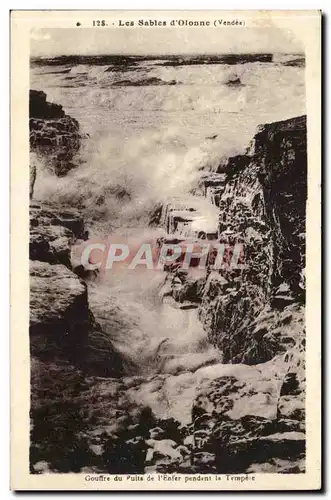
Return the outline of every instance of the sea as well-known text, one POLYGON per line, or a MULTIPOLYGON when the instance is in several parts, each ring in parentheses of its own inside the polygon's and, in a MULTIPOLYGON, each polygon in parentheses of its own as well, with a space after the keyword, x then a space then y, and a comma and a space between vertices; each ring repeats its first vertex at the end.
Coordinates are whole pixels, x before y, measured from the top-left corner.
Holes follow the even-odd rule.
MULTIPOLYGON (((91 235, 106 238, 118 234, 143 241, 158 234, 149 225, 150 216, 157 205, 175 197, 188 196, 205 170, 215 171, 223 159, 246 151, 259 125, 305 114, 305 72, 303 55, 274 53, 267 63, 238 55, 230 60, 221 56, 194 58, 175 56, 168 57, 102 56, 91 57, 78 56, 35 59, 31 61, 30 88, 45 91, 48 100, 62 105, 66 113, 77 119, 84 137, 76 168, 63 178, 56 177, 45 168, 39 168, 35 188, 35 199, 78 209, 83 215, 91 235)), ((189 420, 190 405, 197 378, 186 378, 202 367, 222 364, 222 353, 209 343, 194 310, 181 310, 163 300, 160 292, 166 277, 164 271, 152 272, 141 269, 114 276, 110 270, 102 277, 88 281, 89 301, 93 313, 131 368, 128 377, 139 375, 145 378, 138 398, 153 408, 154 413, 189 420), (168 383, 168 401, 174 401, 165 409, 160 397, 155 398, 155 387, 151 391, 148 379, 161 375, 168 383)))

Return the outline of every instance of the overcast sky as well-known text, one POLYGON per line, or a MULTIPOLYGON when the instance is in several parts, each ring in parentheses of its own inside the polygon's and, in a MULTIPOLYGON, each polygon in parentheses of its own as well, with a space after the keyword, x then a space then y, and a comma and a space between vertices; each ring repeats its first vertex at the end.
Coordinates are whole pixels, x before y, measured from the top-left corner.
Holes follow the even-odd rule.
POLYGON ((79 55, 120 54, 146 55, 150 54, 229 53, 270 52, 297 52, 302 51, 302 46, 292 31, 273 28, 264 29, 240 28, 109 28, 92 29, 86 28, 66 28, 59 29, 33 30, 31 34, 31 56, 79 55))

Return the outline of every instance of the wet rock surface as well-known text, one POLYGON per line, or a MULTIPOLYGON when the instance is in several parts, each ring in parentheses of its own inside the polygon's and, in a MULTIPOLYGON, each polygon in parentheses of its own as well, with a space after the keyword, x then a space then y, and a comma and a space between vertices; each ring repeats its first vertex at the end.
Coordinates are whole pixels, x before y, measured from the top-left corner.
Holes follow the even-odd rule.
POLYGON ((225 242, 240 241, 244 243, 245 270, 227 269, 209 275, 199 314, 212 341, 219 346, 228 362, 258 363, 269 360, 279 352, 286 350, 286 344, 294 344, 303 336, 304 322, 304 282, 303 271, 305 263, 305 219, 307 163, 306 152, 306 127, 305 116, 261 127, 254 139, 248 164, 244 168, 240 164, 237 172, 231 165, 227 183, 220 202, 220 232, 225 242))
POLYGON ((70 259, 71 247, 77 239, 86 236, 83 221, 77 212, 71 210, 59 211, 53 206, 32 202, 30 209, 30 342, 31 364, 31 422, 32 428, 30 457, 32 472, 39 473, 56 470, 62 472, 77 471, 90 459, 91 451, 81 431, 86 428, 86 418, 83 410, 88 389, 87 376, 96 376, 119 377, 123 369, 121 358, 114 348, 109 335, 102 331, 89 309, 87 290, 86 284, 72 271, 70 259))
POLYGON ((59 211, 53 206, 32 202, 30 209, 30 334, 32 352, 43 358, 44 354, 51 357, 63 356, 67 359, 76 359, 77 363, 91 374, 102 376, 119 376, 122 372, 122 365, 119 355, 115 352, 109 335, 105 334, 89 309, 86 283, 72 270, 71 257, 71 249, 74 243, 87 236, 83 221, 77 211, 67 209, 59 211))
POLYGON ((62 264, 52 264, 35 260, 31 262, 30 269, 30 340, 31 354, 45 358, 51 358, 57 355, 68 356, 79 355, 82 347, 86 341, 88 330, 88 310, 86 286, 69 270, 62 264))
POLYGON ((306 143, 306 118, 302 116, 260 127, 245 155, 236 156, 221 164, 218 171, 227 177, 219 183, 216 201, 220 209, 220 241, 230 246, 237 242, 243 243, 245 269, 235 269, 228 265, 219 270, 208 270, 204 279, 193 281, 181 271, 176 270, 168 276, 164 292, 180 303, 189 300, 199 305, 199 315, 211 343, 220 349, 224 363, 231 363, 233 372, 200 384, 196 392, 192 410, 194 444, 191 457, 191 464, 209 472, 303 472, 305 452, 305 287, 304 280, 305 252, 305 219, 307 172, 306 143))
POLYGON ((84 224, 83 220, 77 211, 73 210, 59 211, 54 207, 36 202, 32 202, 30 206, 30 259, 54 263, 59 262, 71 269, 71 247, 77 239, 85 239, 87 235, 84 229, 84 224))
POLYGON ((75 156, 78 152, 80 148, 82 138, 79 129, 79 124, 77 120, 67 115, 61 105, 48 102, 46 94, 42 91, 30 90, 30 105, 29 109, 30 117, 29 125, 30 131, 30 150, 40 156, 47 165, 49 169, 59 176, 65 176, 69 170, 75 167, 75 156))

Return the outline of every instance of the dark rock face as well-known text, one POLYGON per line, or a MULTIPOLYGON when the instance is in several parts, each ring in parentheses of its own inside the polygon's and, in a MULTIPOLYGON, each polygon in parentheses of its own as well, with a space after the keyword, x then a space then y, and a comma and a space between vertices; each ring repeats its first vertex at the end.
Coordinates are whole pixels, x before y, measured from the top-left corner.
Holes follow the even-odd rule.
MULTIPOLYGON (((272 381, 273 376, 268 367, 277 359, 279 383, 274 401, 274 416, 259 414, 264 418, 262 427, 251 432, 251 427, 243 426, 242 422, 226 413, 215 421, 215 429, 208 435, 212 442, 213 465, 218 471, 259 472, 302 472, 304 468, 305 440, 304 434, 305 340, 304 280, 303 273, 305 262, 305 217, 307 189, 306 116, 261 126, 246 156, 233 157, 221 170, 227 173, 227 183, 220 200, 220 233, 226 243, 231 238, 244 244, 244 258, 246 269, 240 270, 231 269, 211 272, 208 278, 202 298, 199 313, 210 340, 222 350, 225 362, 260 366, 266 379, 272 381), (236 428, 242 429, 236 437, 236 428)), ((233 398, 247 387, 247 381, 237 391, 235 382, 228 378, 222 382, 228 385, 228 396, 219 393, 219 389, 212 390, 209 398, 218 399, 222 408, 229 408, 227 401, 233 404, 233 398)), ((252 395, 247 400, 246 419, 250 416, 252 400, 252 395)))
POLYGON ((203 382, 198 386, 192 408, 192 419, 190 459, 191 470, 213 473, 250 473, 265 472, 296 473, 305 471, 305 287, 304 278, 305 256, 305 218, 307 191, 306 116, 266 125, 259 128, 246 154, 232 157, 220 165, 217 175, 226 177, 217 183, 217 176, 207 176, 207 184, 202 180, 205 186, 218 189, 214 202, 220 209, 219 223, 220 241, 230 246, 242 242, 244 269, 237 269, 227 266, 219 270, 207 270, 205 278, 193 282, 180 270, 171 273, 165 283, 164 294, 181 303, 188 300, 199 305, 199 317, 211 343, 218 347, 229 370, 224 372, 225 365, 215 365, 214 370, 201 375, 203 382))
POLYGON ((29 111, 30 118, 53 119, 60 118, 64 118, 65 114, 61 105, 51 103, 47 102, 46 98, 46 94, 42 91, 30 90, 30 94, 29 111))
POLYGON ((72 271, 70 261, 71 247, 78 238, 85 237, 84 222, 75 211, 58 211, 53 207, 32 203, 30 209, 30 342, 31 364, 31 406, 30 413, 32 426, 30 456, 31 472, 36 473, 50 471, 49 467, 60 472, 77 472, 87 463, 93 462, 93 454, 90 448, 90 441, 83 435, 89 430, 89 421, 86 415, 89 410, 88 392, 92 382, 88 382, 88 377, 120 377, 123 373, 122 359, 114 348, 109 335, 102 331, 89 309, 87 290, 86 284, 72 271))
POLYGON ((86 286, 69 270, 62 264, 51 264, 35 260, 31 262, 30 269, 30 345, 31 355, 47 360, 58 356, 79 361, 82 355, 82 350, 86 343, 88 332, 88 307, 86 286))
POLYGON ((46 100, 46 94, 41 91, 30 90, 30 150, 38 154, 44 159, 51 170, 58 176, 62 176, 75 166, 74 159, 80 147, 82 137, 79 131, 79 124, 75 119, 65 114, 61 105, 50 103, 46 100))
POLYGON ((304 472, 305 466, 305 424, 304 371, 302 360, 298 365, 296 349, 292 349, 292 358, 287 354, 275 357, 272 361, 255 366, 233 365, 229 374, 214 379, 209 383, 199 388, 192 410, 194 429, 193 461, 197 464, 208 454, 208 465, 205 472, 243 473, 271 472, 275 473, 304 472))
POLYGON ((30 259, 53 263, 61 263, 71 269, 70 256, 71 258, 71 248, 76 239, 82 239, 85 237, 83 220, 77 212, 73 211, 58 211, 53 208, 43 206, 37 203, 33 203, 30 207, 30 259))
MULTIPOLYGON (((55 471, 60 472, 78 472, 87 464, 99 464, 98 454, 92 446, 98 447, 97 439, 87 433, 101 425, 97 410, 90 422, 92 391, 97 384, 96 377, 106 377, 110 382, 110 387, 116 391, 116 381, 123 373, 123 361, 113 346, 109 333, 104 332, 90 311, 86 284, 72 268, 71 255, 73 245, 80 240, 85 240, 88 236, 83 219, 77 211, 70 209, 61 209, 57 206, 30 202, 30 342, 31 364, 31 436, 30 461, 32 473, 55 471)), ((66 114, 60 105, 48 103, 45 92, 30 91, 30 150, 57 175, 63 175, 74 166, 73 161, 81 142, 78 122, 66 114)), ((32 160, 30 167, 30 198, 33 198, 33 189, 38 169, 32 160)))
POLYGON ((305 263, 305 212, 307 191, 306 124, 305 116, 261 127, 254 138, 251 155, 247 155, 245 162, 239 160, 238 171, 231 158, 226 186, 220 201, 220 227, 221 237, 227 243, 230 238, 244 243, 244 260, 247 267, 243 270, 232 269, 211 273, 207 282, 200 311, 200 316, 212 342, 219 346, 228 362, 259 363, 270 359, 279 352, 286 350, 279 338, 293 338, 292 344, 301 336, 304 326, 303 314, 304 290, 303 270, 305 263), (230 228, 231 237, 224 231, 230 228))
POLYGON ((272 277, 272 286, 279 286, 283 281, 287 282, 292 292, 297 296, 303 292, 300 288, 301 272, 305 265, 305 217, 307 193, 307 162, 306 139, 306 117, 302 116, 296 119, 265 126, 255 137, 255 157, 260 166, 258 175, 263 191, 267 222, 275 229, 273 233, 274 257, 274 267, 272 277))
POLYGON ((89 310, 86 285, 72 270, 71 261, 71 249, 76 240, 86 236, 83 220, 74 210, 58 211, 52 207, 33 203, 30 208, 30 325, 31 353, 43 359, 49 355, 53 358, 63 354, 66 359, 79 361, 79 365, 90 374, 102 376, 119 376, 122 372, 122 365, 120 359, 107 335, 103 333, 100 327, 89 310))

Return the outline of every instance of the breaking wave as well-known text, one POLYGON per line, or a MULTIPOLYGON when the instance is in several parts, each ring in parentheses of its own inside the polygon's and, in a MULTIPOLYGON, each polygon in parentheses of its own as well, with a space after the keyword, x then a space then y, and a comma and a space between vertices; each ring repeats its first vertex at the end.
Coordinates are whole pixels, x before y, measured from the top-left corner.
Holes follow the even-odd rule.
MULTIPOLYGON (((66 112, 79 121, 82 133, 90 135, 83 143, 77 167, 61 178, 56 177, 39 161, 35 192, 37 199, 80 209, 92 235, 107 236, 117 230, 126 233, 129 238, 155 238, 157 233, 145 232, 154 206, 172 197, 189 196, 203 170, 215 170, 223 157, 241 153, 251 139, 258 124, 285 119, 290 108, 291 116, 304 114, 304 73, 300 67, 286 67, 280 64, 251 63, 236 65, 217 64, 182 66, 160 65, 155 61, 130 61, 99 61, 103 64, 74 64, 71 60, 51 67, 39 65, 34 68, 31 75, 31 87, 45 91, 49 99, 62 104, 66 112), (234 71, 238 72, 242 87, 232 87, 225 84, 234 71)), ((162 373, 173 376, 186 371, 193 372, 202 366, 221 361, 220 354, 210 346, 193 310, 187 311, 177 310, 160 300, 158 293, 165 277, 163 272, 141 271, 117 277, 111 273, 88 283, 90 304, 94 314, 121 353, 137 368, 136 372, 141 374, 162 373)), ((143 398, 153 407, 153 391, 149 387, 143 398)), ((189 386, 193 391, 196 383, 193 378, 189 386)), ((174 401, 181 397, 174 391, 174 401)), ((173 378, 169 390, 176 384, 173 378)))

